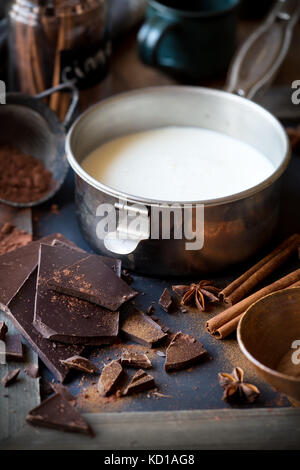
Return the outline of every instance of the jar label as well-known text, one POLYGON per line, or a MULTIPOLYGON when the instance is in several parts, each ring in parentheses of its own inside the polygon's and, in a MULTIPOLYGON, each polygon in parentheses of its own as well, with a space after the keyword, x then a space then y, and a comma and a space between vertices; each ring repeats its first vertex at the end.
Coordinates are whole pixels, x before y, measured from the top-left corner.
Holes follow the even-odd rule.
POLYGON ((91 87, 97 84, 107 76, 111 54, 111 42, 106 35, 99 43, 90 45, 88 47, 66 50, 62 50, 60 54, 61 78, 61 82, 72 82, 81 90, 91 87))

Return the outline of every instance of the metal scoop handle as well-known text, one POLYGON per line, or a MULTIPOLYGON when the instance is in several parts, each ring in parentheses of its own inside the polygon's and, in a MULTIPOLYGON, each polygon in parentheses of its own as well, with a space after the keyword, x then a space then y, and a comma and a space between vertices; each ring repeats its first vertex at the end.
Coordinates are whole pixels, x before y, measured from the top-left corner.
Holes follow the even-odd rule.
POLYGON ((36 95, 35 98, 40 99, 44 98, 53 94, 57 92, 64 91, 69 91, 71 94, 71 102, 68 110, 65 116, 63 123, 64 128, 67 129, 71 122, 75 112, 77 106, 79 101, 79 92, 73 83, 67 82, 46 90, 36 95))
POLYGON ((292 37, 293 29, 299 18, 300 10, 300 4, 299 0, 277 0, 276 4, 267 17, 263 24, 250 36, 237 53, 232 62, 226 83, 225 90, 248 98, 253 99, 258 92, 265 89, 271 84, 284 60, 289 49, 292 37))

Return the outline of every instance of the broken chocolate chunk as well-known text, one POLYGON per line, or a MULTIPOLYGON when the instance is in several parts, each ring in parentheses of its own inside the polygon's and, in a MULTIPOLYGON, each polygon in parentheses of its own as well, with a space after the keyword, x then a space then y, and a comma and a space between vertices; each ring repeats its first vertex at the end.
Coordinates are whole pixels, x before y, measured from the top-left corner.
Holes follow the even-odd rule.
POLYGON ((0 341, 3 341, 5 338, 6 334, 8 331, 7 325, 3 322, 1 320, 0 325, 0 341))
POLYGON ((61 384, 53 382, 50 382, 50 385, 53 391, 62 395, 65 400, 67 400, 73 407, 76 403, 76 399, 71 393, 68 388, 64 386, 61 384))
POLYGON ((169 312, 171 308, 172 304, 172 299, 169 290, 166 288, 165 288, 159 300, 159 305, 167 312, 169 312))
MULTIPOLYGON (((40 249, 40 258, 36 297, 34 318, 33 322, 34 326, 42 336, 53 341, 69 344, 77 344, 96 345, 109 344, 115 341, 117 337, 119 329, 119 312, 113 312, 86 301, 56 292, 49 287, 49 280, 53 278, 55 272, 62 267, 66 267, 78 260, 82 259, 83 253, 60 246, 49 246, 41 244, 40 249)), ((112 268, 105 267, 118 279, 112 268)))
POLYGON ((60 361, 63 365, 70 369, 74 369, 82 371, 88 373, 93 374, 98 372, 98 370, 96 366, 89 360, 81 356, 77 355, 60 361))
POLYGON ((145 353, 133 352, 134 351, 125 350, 122 355, 121 362, 122 366, 127 367, 129 367, 141 369, 148 369, 152 368, 152 364, 148 357, 145 353))
POLYGON ((138 370, 125 390, 124 389, 123 395, 129 395, 142 392, 151 389, 155 387, 155 382, 153 376, 150 375, 145 372, 141 369, 139 370, 138 370))
POLYGON ((89 425, 82 417, 63 396, 62 394, 57 393, 44 401, 37 407, 30 411, 25 420, 30 424, 36 426, 44 427, 61 431, 79 433, 91 436, 93 436, 93 432, 89 425))
POLYGON ((205 357, 208 357, 208 353, 199 341, 189 335, 178 332, 174 337, 166 351, 166 359, 164 367, 167 372, 187 368, 205 357))
POLYGON ((150 316, 146 315, 141 311, 133 304, 128 304, 123 308, 120 328, 123 334, 128 338, 141 344, 151 347, 155 346, 159 342, 167 336, 162 330, 160 326, 155 322, 154 322, 150 316))
POLYGON ((6 360, 8 361, 23 362, 24 360, 24 352, 21 335, 17 334, 15 335, 10 335, 6 336, 5 343, 6 360))
POLYGON ((38 365, 34 364, 29 364, 24 370, 26 374, 30 377, 34 379, 39 378, 40 374, 39 373, 39 369, 38 365))
POLYGON ((128 270, 124 269, 123 269, 121 273, 121 276, 124 281, 129 285, 131 285, 133 283, 133 279, 129 273, 128 270))
POLYGON ((36 270, 29 278, 18 293, 10 303, 8 307, 7 315, 12 322, 28 342, 33 349, 48 368, 59 381, 64 381, 69 371, 66 367, 61 364, 60 360, 76 355, 80 355, 84 351, 84 346, 66 345, 58 343, 53 343, 42 337, 34 327, 32 323, 33 319, 37 272, 36 270))
POLYGON ((22 369, 18 368, 8 372, 7 373, 3 378, 2 381, 3 386, 6 387, 10 386, 11 385, 16 381, 21 370, 22 369))
POLYGON ((94 255, 89 255, 83 259, 76 261, 70 265, 65 264, 59 269, 54 270, 52 277, 49 277, 48 282, 49 286, 53 288, 57 291, 64 294, 73 296, 96 304, 107 309, 114 311, 118 310, 122 304, 136 296, 137 292, 132 289, 121 279, 117 275, 114 271, 107 266, 100 256, 94 255))
POLYGON ((104 397, 109 395, 113 393, 117 390, 117 387, 122 376, 124 372, 119 360, 114 360, 105 366, 102 371, 98 384, 98 390, 100 395, 104 397))

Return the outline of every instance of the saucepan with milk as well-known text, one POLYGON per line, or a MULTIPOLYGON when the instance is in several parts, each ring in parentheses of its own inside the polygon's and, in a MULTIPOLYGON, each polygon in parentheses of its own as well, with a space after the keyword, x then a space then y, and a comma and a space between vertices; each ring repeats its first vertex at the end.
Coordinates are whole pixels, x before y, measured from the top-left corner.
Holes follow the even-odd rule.
POLYGON ((260 248, 270 237, 275 230, 279 214, 281 177, 289 163, 290 149, 286 132, 278 120, 266 110, 250 100, 272 81, 288 50, 293 28, 299 16, 300 8, 298 0, 285 0, 277 2, 264 23, 247 41, 238 53, 231 67, 225 91, 196 87, 170 86, 141 89, 112 97, 93 106, 75 122, 67 137, 67 153, 69 161, 76 174, 76 201, 79 221, 84 235, 91 247, 105 255, 120 257, 127 268, 153 275, 183 275, 220 270, 231 264, 244 260, 260 248))

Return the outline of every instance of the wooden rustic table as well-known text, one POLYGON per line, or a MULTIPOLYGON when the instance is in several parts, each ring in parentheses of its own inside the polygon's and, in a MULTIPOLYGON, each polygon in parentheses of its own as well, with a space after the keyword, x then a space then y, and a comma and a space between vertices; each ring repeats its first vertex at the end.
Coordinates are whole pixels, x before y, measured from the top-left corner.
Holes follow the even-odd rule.
MULTIPOLYGON (((292 408, 286 399, 262 384, 263 391, 268 394, 269 402, 265 401, 258 407, 244 409, 227 407, 218 401, 220 392, 213 391, 208 406, 200 406, 197 410, 195 401, 187 401, 179 396, 174 407, 166 401, 148 405, 145 398, 140 406, 128 405, 127 411, 114 409, 109 405, 103 407, 96 405, 96 412, 91 412, 90 404, 81 400, 81 408, 88 413, 84 415, 96 432, 96 436, 93 440, 82 436, 29 427, 23 423, 28 410, 39 403, 40 398, 36 381, 26 379, 8 391, 7 397, 0 396, 0 449, 144 449, 300 449, 300 409, 292 408)), ((111 72, 103 83, 91 90, 85 91, 81 96, 81 110, 101 99, 123 91, 149 86, 176 84, 180 83, 159 71, 145 66, 138 60, 136 52, 136 30, 115 44, 111 72)), ((34 234, 38 236, 55 231, 60 231, 84 247, 84 243, 79 232, 74 212, 72 176, 68 180, 53 202, 59 205, 60 213, 56 215, 50 213, 50 203, 35 211, 34 234)), ((300 223, 297 206, 300 194, 299 182, 300 158, 294 155, 289 171, 285 177, 283 195, 283 209, 277 237, 282 237, 294 231, 300 231, 300 223)), ((300 26, 296 30, 293 45, 275 84, 290 87, 292 81, 300 77, 300 26)), ((149 287, 148 297, 141 301, 143 307, 167 285, 167 281, 151 280, 135 275, 136 287, 140 290, 149 287)), ((237 352, 236 340, 232 339, 227 343, 209 344, 216 352, 215 375, 223 359, 223 352, 227 347, 237 352)), ((242 22, 239 31, 239 43, 257 26, 257 22, 242 22)), ((174 327, 181 328, 181 320, 187 328, 194 328, 193 322, 174 317, 170 321, 174 327)), ((218 282, 234 278, 244 267, 238 267, 219 277, 218 282)), ((213 81, 198 84, 220 88, 224 85, 225 77, 220 77, 213 81)), ((74 380, 70 385, 73 392, 80 395, 78 381, 74 380)), ((37 359, 30 351, 27 358, 31 362, 37 359)), ((228 363, 235 364, 236 358, 232 358, 228 363)), ((190 386, 188 374, 184 378, 190 386)), ((198 402, 203 405, 203 396, 198 402)), ((238 361, 246 362, 242 357, 238 361)), ((180 386, 180 378, 176 378, 180 386)), ((199 373, 201 389, 201 377, 199 373)))

